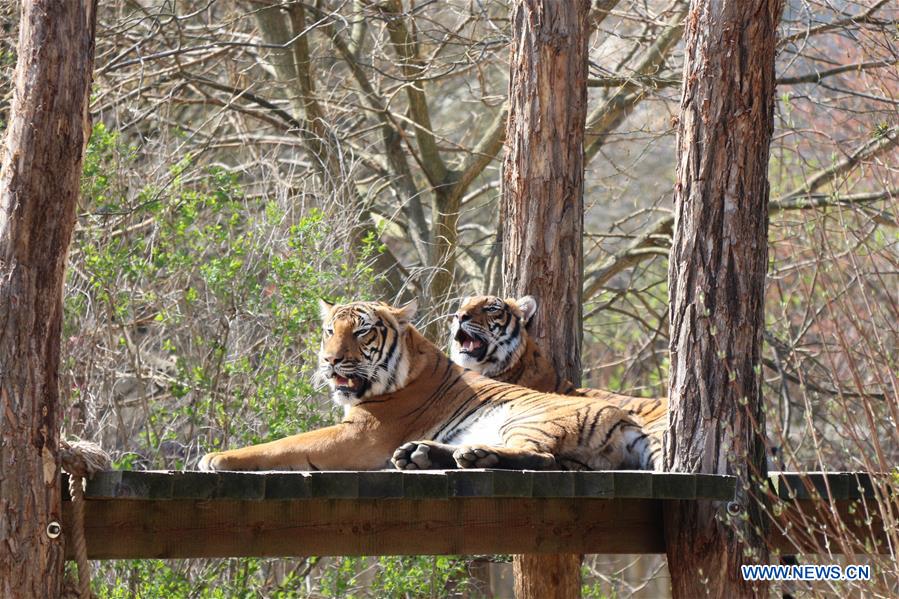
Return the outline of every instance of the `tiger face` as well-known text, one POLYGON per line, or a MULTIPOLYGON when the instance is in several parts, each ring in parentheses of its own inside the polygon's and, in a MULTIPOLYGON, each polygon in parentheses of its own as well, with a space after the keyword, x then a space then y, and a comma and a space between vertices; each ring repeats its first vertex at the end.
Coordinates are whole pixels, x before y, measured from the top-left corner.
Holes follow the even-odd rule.
POLYGON ((451 327, 451 358, 455 363, 489 377, 502 372, 515 360, 523 349, 524 329, 536 311, 537 305, 536 300, 530 296, 525 296, 519 299, 505 299, 487 295, 466 298, 457 312, 452 316, 451 327))
POLYGON ((321 299, 320 304, 323 327, 323 334, 319 357, 318 378, 328 384, 334 401, 347 409, 367 397, 389 393, 405 386, 408 372, 408 361, 404 340, 407 329, 417 309, 415 300, 397 308, 378 302, 358 302, 335 306, 321 299))

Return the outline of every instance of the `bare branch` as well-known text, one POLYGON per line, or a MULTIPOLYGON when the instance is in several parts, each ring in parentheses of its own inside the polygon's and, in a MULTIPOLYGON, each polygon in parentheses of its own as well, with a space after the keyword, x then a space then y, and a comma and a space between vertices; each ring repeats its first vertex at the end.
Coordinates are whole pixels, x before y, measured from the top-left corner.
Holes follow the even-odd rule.
POLYGON ((801 75, 788 77, 782 77, 777 80, 777 85, 788 85, 804 83, 817 83, 825 78, 843 73, 856 71, 857 72, 889 66, 897 64, 897 59, 887 60, 870 61, 840 66, 820 71, 815 71, 801 75))
POLYGON ((457 198, 461 198, 467 190, 470 185, 495 157, 503 146, 506 133, 506 122, 508 114, 508 109, 504 108, 497 115, 468 159, 463 166, 452 191, 452 195, 457 198))
MULTIPOLYGON (((325 138, 325 122, 324 113, 315 96, 314 79, 311 74, 308 35, 298 35, 291 47, 293 52, 294 66, 296 70, 297 82, 301 93, 300 97, 306 118, 310 123, 313 133, 320 139, 325 138)), ((305 10, 302 3, 296 3, 291 6, 288 12, 294 34, 306 31, 305 10)))
POLYGON ((899 145, 899 125, 891 127, 881 134, 862 145, 838 163, 817 172, 807 179, 806 183, 783 197, 790 198, 806 195, 829 183, 841 175, 846 173, 861 161, 868 160, 877 156, 899 145))
POLYGON ((387 27, 391 43, 400 58, 403 74, 410 82, 405 85, 410 111, 410 116, 416 127, 416 137, 421 155, 422 166, 431 185, 437 186, 445 183, 448 170, 439 152, 433 133, 427 101, 421 82, 416 80, 426 68, 418 55, 417 42, 406 26, 401 0, 390 0, 380 7, 387 17, 387 27))
POLYGON ((840 396, 850 398, 868 398, 882 401, 886 399, 886 395, 882 393, 860 393, 842 389, 828 388, 818 385, 803 378, 797 375, 786 371, 785 369, 779 368, 777 363, 767 358, 762 358, 762 363, 768 368, 776 372, 789 381, 813 391, 833 396, 840 396))
POLYGON ((403 210, 410 224, 409 232, 422 265, 428 262, 428 246, 429 232, 420 197, 420 193, 415 184, 413 176, 402 145, 402 128, 392 118, 386 104, 374 88, 352 49, 343 39, 332 22, 328 22, 323 28, 349 69, 362 92, 363 97, 381 123, 382 129, 382 140, 388 162, 395 175, 394 181, 403 200, 403 210))
POLYGON ((289 127, 299 130, 304 127, 303 123, 298 120, 285 110, 280 108, 271 102, 261 97, 256 95, 245 89, 241 89, 214 81, 195 75, 187 73, 183 73, 184 78, 192 82, 221 91, 231 94, 234 99, 243 98, 260 107, 265 109, 277 117, 289 127))
POLYGON ((588 87, 607 88, 623 86, 642 86, 655 89, 679 86, 682 82, 682 78, 668 77, 659 77, 652 75, 637 75, 633 76, 612 76, 596 78, 590 78, 587 83, 588 87))
POLYGON ((649 252, 645 250, 663 248, 669 245, 669 241, 662 242, 661 239, 670 239, 673 230, 674 218, 672 214, 657 221, 644 233, 635 239, 626 247, 611 255, 596 269, 585 277, 583 300, 587 301, 599 292, 614 276, 628 268, 634 266, 647 259, 658 255, 658 252, 649 252))
POLYGON ((891 0, 880 0, 867 10, 857 15, 849 15, 842 19, 837 19, 831 22, 822 24, 784 37, 778 40, 778 46, 782 46, 790 42, 810 37, 819 34, 840 29, 847 26, 868 23, 879 23, 879 21, 873 18, 874 13, 889 2, 891 0))
POLYGON ((769 214, 784 211, 802 210, 812 208, 835 206, 844 206, 867 203, 899 197, 899 189, 889 189, 884 191, 840 196, 835 197, 828 194, 807 194, 803 196, 792 196, 770 202, 769 207, 769 214))
MULTIPOLYGON (((585 139, 585 163, 589 163, 603 145, 609 133, 616 129, 646 95, 640 88, 639 84, 629 81, 624 84, 603 104, 588 115, 585 139), (634 93, 627 93, 635 89, 639 90, 634 93)), ((688 9, 688 4, 681 2, 666 23, 665 28, 645 53, 634 71, 636 77, 654 76, 683 34, 683 21, 688 9)))
MULTIPOLYGON (((614 253, 586 277, 584 288, 584 301, 592 298, 617 274, 648 259, 663 253, 668 246, 674 220, 673 215, 659 219, 642 234, 637 237, 626 247, 614 253)), ((810 195, 810 191, 800 195, 793 193, 769 203, 769 214, 785 211, 867 203, 894 198, 899 194, 899 189, 883 190, 885 191, 835 197, 823 194, 810 195)))
POLYGON ((596 31, 606 18, 610 15, 612 10, 616 7, 620 0, 597 0, 591 10, 589 15, 591 32, 596 31))

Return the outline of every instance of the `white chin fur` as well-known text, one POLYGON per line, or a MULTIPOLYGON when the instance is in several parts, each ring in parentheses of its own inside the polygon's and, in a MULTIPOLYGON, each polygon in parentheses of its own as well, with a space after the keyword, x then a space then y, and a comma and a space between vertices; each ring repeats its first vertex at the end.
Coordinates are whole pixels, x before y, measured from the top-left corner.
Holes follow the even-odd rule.
POLYGON ((329 384, 331 391, 331 398, 335 403, 344 408, 351 407, 359 402, 362 399, 358 397, 354 393, 345 391, 338 391, 333 384, 329 384))
POLYGON ((460 344, 454 341, 451 346, 450 355, 453 362, 462 367, 481 373, 485 365, 479 362, 467 354, 461 351, 460 344))

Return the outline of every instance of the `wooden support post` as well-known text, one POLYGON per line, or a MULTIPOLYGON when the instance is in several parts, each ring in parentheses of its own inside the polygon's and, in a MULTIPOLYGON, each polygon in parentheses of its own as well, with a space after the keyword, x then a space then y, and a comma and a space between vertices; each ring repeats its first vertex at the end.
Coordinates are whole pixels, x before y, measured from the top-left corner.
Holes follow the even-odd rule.
POLYGON ((768 157, 773 125, 775 37, 783 0, 693 0, 686 26, 684 82, 678 131, 675 229, 669 264, 670 334, 670 429, 666 438, 666 471, 737 475, 741 482, 729 510, 723 502, 677 502, 666 511, 667 553, 674 597, 768 597, 766 585, 742 580, 740 565, 768 561, 765 539, 766 519, 750 493, 765 474, 765 420, 759 385, 767 259, 768 157))
MULTIPOLYGON (((548 354, 561 376, 579 382, 581 375, 580 352, 582 331, 583 225, 583 143, 586 114, 589 22, 590 1, 518 0, 513 8, 507 145, 503 167, 503 193, 500 219, 503 224, 504 294, 518 296, 529 294, 538 298, 538 313, 533 322, 533 335, 548 354)), ((574 597, 580 594, 580 554, 561 554, 545 556, 519 555, 514 562, 517 598, 574 597)))
POLYGON ((82 154, 89 131, 88 106, 94 47, 95 0, 31 0, 22 3, 14 94, 0 170, 0 597, 59 597, 63 570, 63 537, 58 534, 62 516, 58 452, 58 376, 64 269, 80 187, 82 154))

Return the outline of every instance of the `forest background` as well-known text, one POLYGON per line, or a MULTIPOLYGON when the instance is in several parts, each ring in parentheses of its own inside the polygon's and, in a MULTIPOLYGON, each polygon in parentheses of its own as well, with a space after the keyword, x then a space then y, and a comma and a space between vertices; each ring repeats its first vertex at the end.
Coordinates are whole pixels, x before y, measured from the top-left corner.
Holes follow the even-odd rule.
MULTIPOLYGON (((502 224, 497 217, 510 49, 509 2, 466 0, 432 2, 333 0, 312 2, 115 0, 100 5, 92 109, 95 125, 84 165, 81 206, 68 264, 63 341, 64 434, 100 441, 121 468, 190 468, 205 451, 272 439, 332 422, 340 413, 310 381, 319 341, 317 299, 421 299, 420 325, 434 341, 446 343, 446 318, 464 296, 501 289, 502 224)), ((778 91, 770 168, 769 264, 762 376, 774 462, 786 469, 894 471, 899 460, 899 71, 899 9, 890 0, 791 0, 786 3, 777 50, 778 91)), ((662 396, 667 386, 667 250, 670 244, 675 139, 683 59, 681 37, 688 4, 681 0, 595 0, 591 14, 589 102, 586 138, 583 384, 636 395, 662 396)), ((505 589, 508 556, 258 559, 99 562, 95 588, 102 597, 407 596, 461 596, 505 589)), ((656 596, 668 587, 663 557, 596 558, 585 560, 584 596, 656 596)), ((4 3, 0 44, 0 130, 8 117, 18 20, 15 3, 4 3)), ((895 585, 897 565, 886 560, 874 567, 885 595, 895 585)))

